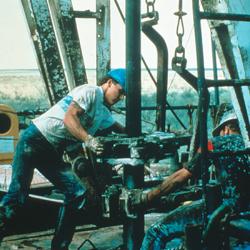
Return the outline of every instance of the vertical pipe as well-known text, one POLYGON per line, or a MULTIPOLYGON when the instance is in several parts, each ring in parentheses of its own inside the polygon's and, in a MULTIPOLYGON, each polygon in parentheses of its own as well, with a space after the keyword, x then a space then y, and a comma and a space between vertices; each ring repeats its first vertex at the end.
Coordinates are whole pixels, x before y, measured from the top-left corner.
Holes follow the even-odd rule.
MULTIPOLYGON (((216 54, 215 43, 211 38, 212 50, 212 54, 213 70, 213 76, 214 80, 218 80, 217 67, 216 54)), ((217 107, 219 104, 219 88, 217 87, 214 88, 215 92, 215 101, 214 103, 217 107)))
POLYGON ((127 85, 126 108, 126 127, 128 135, 132 137, 135 136, 139 136, 141 133, 141 43, 141 31, 140 8, 140 0, 126 0, 126 56, 126 81, 127 85))
MULTIPOLYGON (((199 5, 199 0, 193 0, 193 15, 195 35, 196 49, 197 65, 198 77, 197 82, 199 97, 199 107, 197 112, 199 125, 199 133, 201 152, 201 163, 202 181, 202 185, 205 198, 206 200, 206 185, 208 181, 208 165, 207 160, 208 156, 207 141, 207 117, 209 102, 208 93, 207 89, 205 85, 204 60, 203 55, 203 48, 201 28, 199 5)), ((207 216, 205 210, 205 221, 207 216)))
POLYGON ((144 23, 142 27, 142 30, 154 44, 156 46, 157 52, 157 81, 156 85, 157 89, 157 103, 156 118, 156 122, 157 130, 165 132, 166 110, 167 87, 168 75, 168 51, 167 46, 164 39, 163 38, 152 26, 146 23, 144 23))
MULTIPOLYGON (((125 249, 128 250, 136 250, 140 249, 142 242, 144 234, 144 213, 142 212, 138 212, 136 216, 136 218, 126 218, 126 219, 123 226, 123 230, 124 236, 123 234, 125 249)), ((144 165, 142 160, 136 160, 134 159, 132 164, 130 165, 125 165, 124 168, 124 175, 123 182, 124 186, 128 189, 141 188, 143 187, 144 179, 144 165)))

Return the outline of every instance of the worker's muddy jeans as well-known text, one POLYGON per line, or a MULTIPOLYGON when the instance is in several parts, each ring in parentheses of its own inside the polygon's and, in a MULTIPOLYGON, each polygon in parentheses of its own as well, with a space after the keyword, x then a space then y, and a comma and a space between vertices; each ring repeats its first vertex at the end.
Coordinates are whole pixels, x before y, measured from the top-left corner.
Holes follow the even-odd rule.
POLYGON ((161 221, 157 222, 151 226, 146 233, 142 245, 141 250, 160 250, 168 248, 173 249, 167 244, 173 239, 184 235, 185 229, 188 224, 200 224, 203 222, 202 215, 203 202, 201 200, 193 202, 193 203, 185 206, 182 206, 168 213, 161 221))
POLYGON ((23 133, 17 145, 12 168, 12 177, 10 186, 7 194, 3 198, 0 203, 0 210, 3 211, 8 220, 12 218, 18 208, 22 206, 26 200, 29 192, 34 170, 36 168, 53 184, 65 195, 65 204, 77 209, 81 209, 84 205, 85 201, 85 189, 80 182, 78 178, 62 160, 62 154, 59 154, 32 123, 23 133))

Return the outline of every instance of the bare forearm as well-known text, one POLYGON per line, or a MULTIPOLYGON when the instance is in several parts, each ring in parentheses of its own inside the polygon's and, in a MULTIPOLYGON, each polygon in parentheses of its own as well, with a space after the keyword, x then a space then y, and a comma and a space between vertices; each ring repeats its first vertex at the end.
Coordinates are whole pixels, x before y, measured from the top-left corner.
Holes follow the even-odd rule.
POLYGON ((70 134, 71 134, 77 139, 81 141, 85 141, 87 139, 88 135, 87 131, 82 127, 78 118, 74 117, 73 117, 69 119, 65 119, 65 121, 64 123, 66 127, 70 134))
POLYGON ((187 181, 187 179, 191 177, 191 176, 190 172, 183 168, 182 168, 170 176, 165 180, 155 189, 149 192, 147 198, 149 202, 150 202, 157 199, 163 195, 166 195, 174 191, 181 186, 187 181))
POLYGON ((77 104, 73 103, 69 106, 69 108, 67 112, 66 112, 64 120, 64 124, 69 132, 71 134, 77 139, 81 141, 85 141, 87 139, 88 135, 87 131, 83 128, 80 122, 80 120, 78 116, 84 112, 77 104))

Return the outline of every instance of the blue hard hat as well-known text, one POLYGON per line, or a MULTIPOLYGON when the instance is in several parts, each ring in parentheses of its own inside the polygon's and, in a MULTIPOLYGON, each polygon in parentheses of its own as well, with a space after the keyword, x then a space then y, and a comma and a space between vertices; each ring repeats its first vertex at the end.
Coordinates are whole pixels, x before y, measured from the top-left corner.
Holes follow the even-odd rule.
POLYGON ((116 69, 110 70, 107 74, 107 76, 111 77, 113 79, 123 88, 124 92, 126 92, 126 70, 123 68, 118 68, 116 69))

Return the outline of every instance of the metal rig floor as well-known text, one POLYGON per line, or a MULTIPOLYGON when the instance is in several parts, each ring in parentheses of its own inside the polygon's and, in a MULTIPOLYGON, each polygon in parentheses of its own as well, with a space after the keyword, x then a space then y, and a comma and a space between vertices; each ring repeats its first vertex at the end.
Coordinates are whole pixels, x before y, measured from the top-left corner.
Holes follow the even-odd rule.
MULTIPOLYGON (((122 235, 123 230, 123 226, 121 225, 106 227, 99 228, 94 225, 86 225, 77 227, 73 240, 70 246, 70 250, 89 250, 93 249, 104 250, 110 250, 119 249, 123 242, 122 235), (83 244, 84 240, 86 242, 83 244)), ((53 235, 54 229, 50 229, 52 230, 45 231, 26 234, 16 235, 5 237, 0 247, 1 250, 12 250, 16 249, 35 250, 46 250, 50 249, 50 245, 53 235)), ((153 223, 163 216, 164 214, 153 213, 145 215, 145 229, 149 227, 153 223)))

